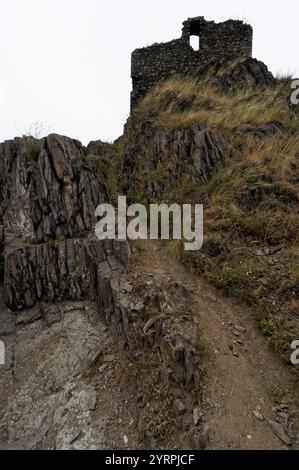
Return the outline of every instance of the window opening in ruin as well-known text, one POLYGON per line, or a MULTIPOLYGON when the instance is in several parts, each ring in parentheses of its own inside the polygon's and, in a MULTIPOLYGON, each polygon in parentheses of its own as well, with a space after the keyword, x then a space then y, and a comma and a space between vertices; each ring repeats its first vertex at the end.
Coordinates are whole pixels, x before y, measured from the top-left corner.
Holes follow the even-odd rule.
POLYGON ((199 51, 200 45, 200 40, 199 36, 195 35, 191 35, 190 38, 190 45, 194 51, 199 51))

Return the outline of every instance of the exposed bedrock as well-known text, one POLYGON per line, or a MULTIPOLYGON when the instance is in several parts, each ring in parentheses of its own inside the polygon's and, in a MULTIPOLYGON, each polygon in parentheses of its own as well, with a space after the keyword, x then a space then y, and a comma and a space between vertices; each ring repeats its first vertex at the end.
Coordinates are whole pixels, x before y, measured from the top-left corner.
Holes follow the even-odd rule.
POLYGON ((254 87, 265 88, 275 85, 278 81, 269 70, 267 66, 263 62, 253 58, 247 58, 234 63, 228 64, 222 61, 215 62, 211 62, 199 67, 194 76, 202 80, 202 78, 209 77, 210 83, 226 93, 243 88, 256 88, 254 87), (213 76, 211 79, 211 70, 213 72, 213 76))
POLYGON ((25 138, 20 138, 0 144, 0 217, 3 221, 6 234, 16 235, 29 241, 43 242, 63 237, 71 237, 79 236, 85 231, 91 229, 94 223, 94 209, 103 200, 105 195, 101 191, 93 170, 86 162, 84 158, 84 149, 78 141, 54 134, 39 141, 29 137, 25 138))
POLYGON ((95 166, 88 163, 86 151, 78 141, 58 135, 52 135, 40 140, 29 137, 20 138, 0 144, 0 248, 1 276, 4 280, 4 295, 7 306, 15 311, 32 307, 39 302, 51 303, 65 301, 92 300, 96 299, 98 264, 105 260, 118 259, 124 264, 128 262, 129 250, 127 243, 98 241, 91 233, 96 222, 95 209, 100 202, 107 201, 105 189, 97 179, 95 166))
POLYGON ((114 263, 116 259, 123 264, 127 264, 130 254, 129 245, 125 242, 92 240, 88 239, 68 239, 68 240, 37 245, 30 245, 19 248, 7 249, 5 259, 5 278, 4 282, 5 292, 5 301, 8 307, 15 311, 31 308, 39 302, 50 303, 68 301, 97 300, 98 265, 105 260, 109 263, 114 263))
POLYGON ((199 183, 207 182, 218 165, 224 162, 224 147, 219 137, 214 133, 209 131, 199 124, 186 128, 169 131, 152 127, 148 122, 143 122, 139 127, 127 132, 126 150, 123 156, 123 171, 129 179, 133 188, 140 190, 141 185, 145 184, 145 190, 151 195, 157 196, 160 191, 158 181, 160 172, 163 179, 162 192, 169 191, 184 177, 199 183), (131 132, 135 132, 135 136, 132 140, 131 132))
POLYGON ((190 293, 186 287, 174 281, 170 284, 165 280, 161 282, 153 277, 151 281, 146 281, 146 273, 139 273, 137 277, 134 273, 121 273, 116 264, 112 265, 107 262, 99 264, 98 279, 98 302, 100 315, 116 334, 120 345, 131 361, 140 361, 140 354, 157 353, 162 364, 166 381, 186 388, 192 387, 199 378, 201 372, 202 362, 199 354, 195 347, 198 331, 192 316, 185 312, 192 312, 190 293))

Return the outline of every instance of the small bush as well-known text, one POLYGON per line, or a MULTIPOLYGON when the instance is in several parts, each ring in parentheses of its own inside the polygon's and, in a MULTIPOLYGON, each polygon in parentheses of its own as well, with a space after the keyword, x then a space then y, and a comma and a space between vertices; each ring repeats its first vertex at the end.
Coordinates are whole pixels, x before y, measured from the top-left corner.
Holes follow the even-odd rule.
POLYGON ((205 357, 207 354, 207 350, 204 338, 203 337, 201 334, 199 334, 194 345, 194 346, 196 350, 199 354, 201 357, 205 357))
POLYGON ((32 137, 28 137, 27 140, 27 150, 30 161, 31 159, 33 162, 37 162, 39 156, 40 150, 40 141, 32 137))

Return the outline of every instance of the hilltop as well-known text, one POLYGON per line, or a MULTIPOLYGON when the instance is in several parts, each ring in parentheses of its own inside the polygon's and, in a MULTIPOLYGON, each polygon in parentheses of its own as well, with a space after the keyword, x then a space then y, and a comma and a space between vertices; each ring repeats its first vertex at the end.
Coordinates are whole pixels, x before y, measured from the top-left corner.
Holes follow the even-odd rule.
POLYGON ((49 449, 115 449, 142 448, 275 449, 298 448, 298 369, 290 364, 291 342, 299 338, 299 239, 299 167, 298 108, 290 103, 290 77, 275 78, 264 63, 252 58, 252 28, 247 24, 232 21, 216 24, 200 17, 186 20, 180 39, 134 51, 132 58, 132 108, 122 136, 113 144, 94 141, 86 147, 76 140, 54 134, 39 140, 29 135, 0 144, 0 273, 3 283, 0 308, 0 338, 6 346, 6 365, 1 367, 0 390, 0 448, 49 449), (204 243, 202 251, 184 252, 182 240, 135 242, 95 239, 95 208, 102 202, 116 203, 118 195, 126 195, 128 203, 204 204, 204 243), (190 48, 189 40, 192 35, 200 37, 199 52, 190 48), (187 49, 184 63, 178 60, 187 49))

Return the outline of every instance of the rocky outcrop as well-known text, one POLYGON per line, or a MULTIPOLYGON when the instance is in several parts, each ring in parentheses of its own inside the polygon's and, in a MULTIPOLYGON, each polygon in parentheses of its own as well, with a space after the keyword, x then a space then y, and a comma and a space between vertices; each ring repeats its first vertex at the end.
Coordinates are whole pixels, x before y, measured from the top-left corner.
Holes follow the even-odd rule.
POLYGON ((0 144, 0 217, 3 221, 6 233, 34 242, 45 242, 63 237, 76 237, 91 229, 94 223, 94 209, 104 199, 92 169, 83 161, 84 149, 78 141, 57 135, 51 135, 45 139, 37 140, 30 138, 20 138, 0 144))
POLYGON ((86 154, 92 156, 106 157, 110 157, 114 155, 115 153, 115 149, 113 144, 101 141, 102 140, 99 140, 95 141, 91 141, 88 145, 86 149, 86 154))
POLYGON ((51 135, 38 141, 32 138, 20 138, 0 144, 0 220, 3 224, 0 231, 0 255, 1 267, 4 265, 4 293, 6 304, 14 311, 30 308, 40 302, 47 302, 51 303, 65 301, 92 300, 96 299, 98 264, 105 260, 115 257, 125 264, 129 261, 129 248, 127 243, 97 241, 92 234, 92 229, 96 222, 95 209, 100 202, 108 201, 104 186, 98 180, 95 166, 88 161, 85 150, 78 141, 58 135, 51 135))
POLYGON ((221 89, 225 93, 242 88, 265 88, 276 84, 277 80, 269 70, 267 66, 263 62, 253 58, 248 58, 231 64, 224 63, 220 61, 207 64, 199 68, 195 76, 201 80, 207 76, 211 84, 221 89), (211 80, 211 70, 213 72, 213 76, 211 80))
POLYGON ((20 310, 33 307, 38 302, 53 303, 67 301, 96 300, 98 276, 98 265, 105 260, 116 258, 124 264, 128 262, 129 248, 126 242, 92 240, 84 238, 80 239, 70 239, 60 242, 55 242, 44 244, 23 246, 19 248, 7 248, 5 259, 5 302, 13 310, 20 310))
POLYGON ((111 327, 116 334, 123 349, 131 361, 138 362, 147 354, 157 354, 159 358, 157 364, 161 363, 164 377, 167 383, 185 388, 192 387, 199 378, 202 370, 202 363, 200 355, 196 347, 198 332, 193 320, 191 302, 191 293, 185 286, 170 278, 163 280, 154 278, 144 273, 126 273, 120 276, 118 266, 104 262, 99 266, 98 277, 98 303, 101 316, 111 327))
MULTIPOLYGON (((246 88, 253 87, 268 87, 276 84, 277 80, 269 70, 267 66, 262 62, 256 59, 249 58, 239 62, 230 66, 225 67, 222 69, 220 65, 219 73, 215 72, 215 77, 212 82, 214 84, 221 88, 225 92, 229 92, 236 89, 246 87, 246 88)), ((198 76, 202 76, 201 71, 198 76)))
POLYGON ((162 128, 155 128, 148 122, 142 122, 138 128, 133 130, 127 129, 127 138, 123 160, 123 173, 127 175, 133 189, 143 191, 152 196, 157 196, 178 186, 184 178, 199 184, 206 183, 212 175, 216 167, 224 162, 224 146, 219 137, 199 124, 192 125, 191 127, 167 131, 162 128), (135 133, 133 139, 131 132, 135 133))

